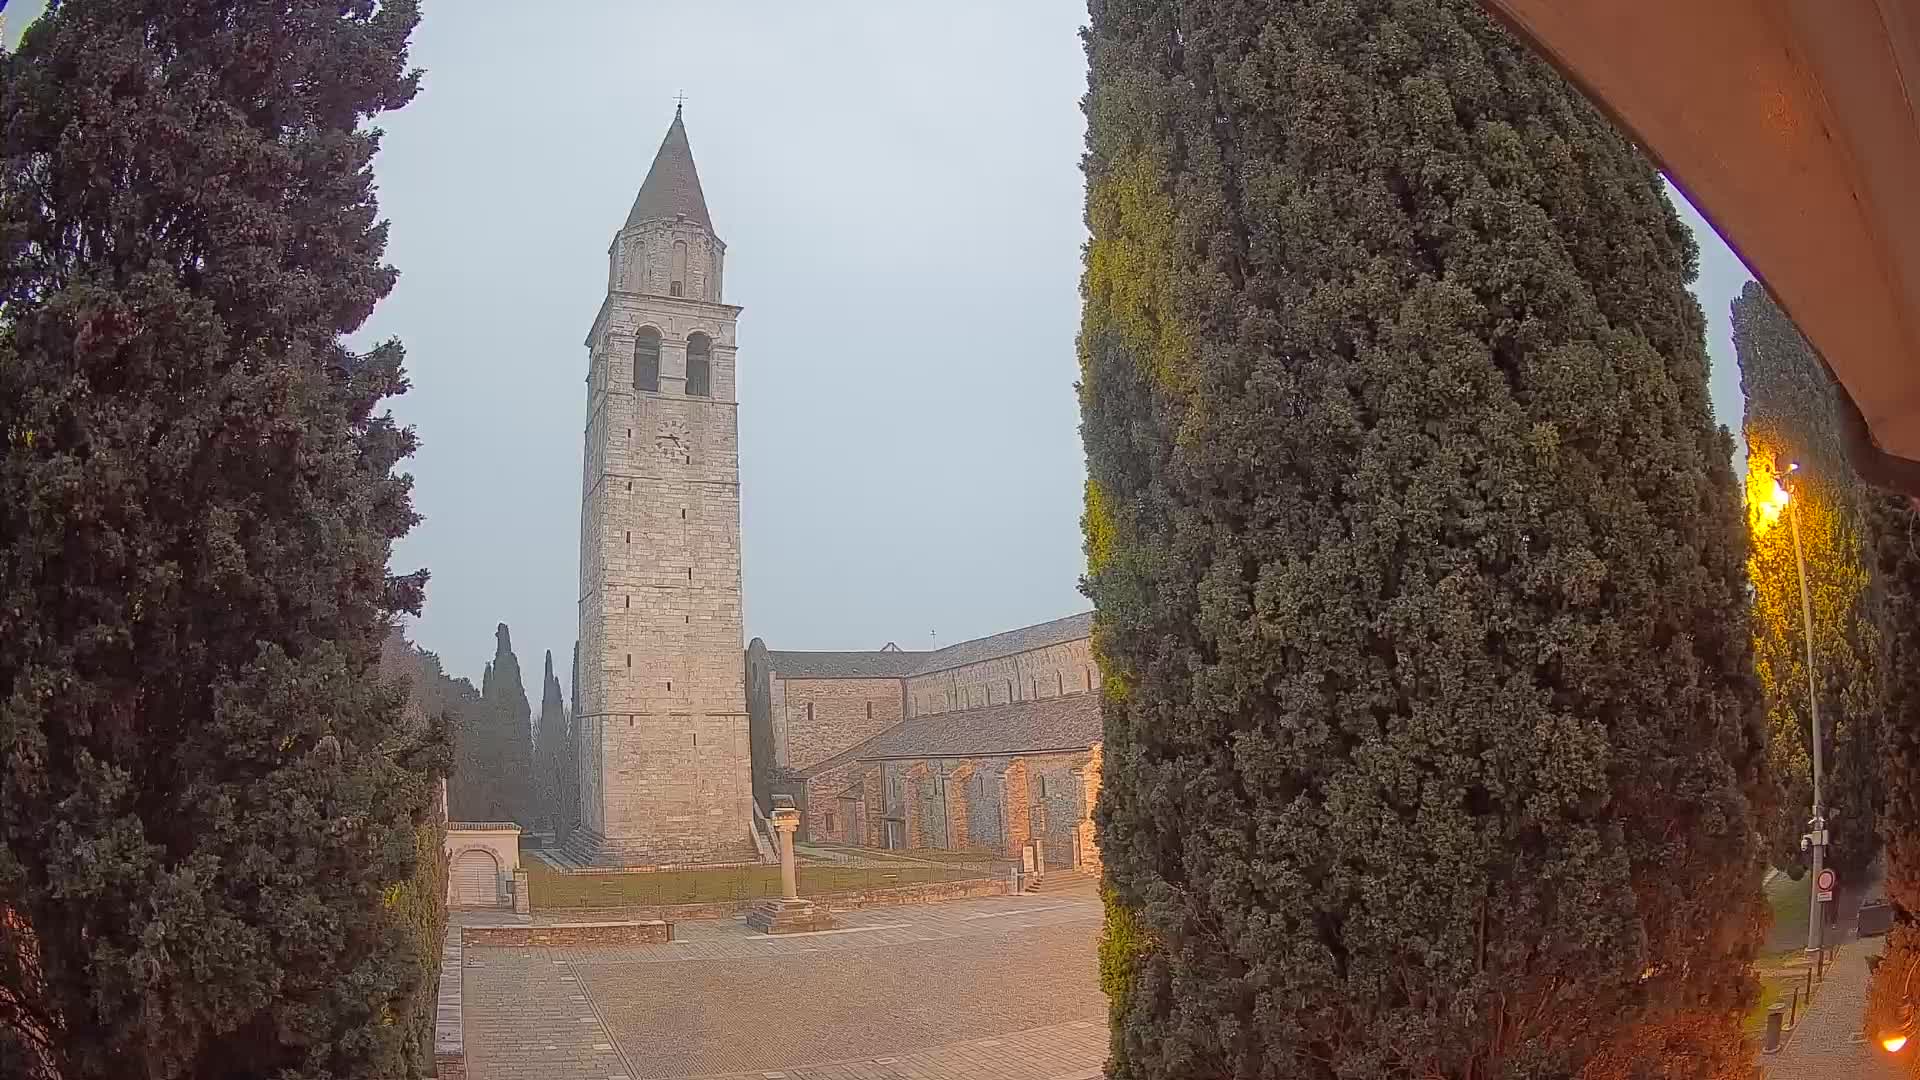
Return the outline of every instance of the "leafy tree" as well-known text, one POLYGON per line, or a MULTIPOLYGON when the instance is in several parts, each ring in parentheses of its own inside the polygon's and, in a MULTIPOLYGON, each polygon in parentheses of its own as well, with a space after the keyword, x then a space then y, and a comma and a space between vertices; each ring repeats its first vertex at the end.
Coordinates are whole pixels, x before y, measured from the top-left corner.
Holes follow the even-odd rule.
POLYGON ((536 772, 538 819, 557 834, 565 830, 568 818, 566 804, 571 788, 568 775, 570 756, 568 752, 571 740, 567 711, 554 670, 552 653, 545 653, 542 708, 536 733, 536 772))
POLYGON ((1746 406, 1744 424, 1749 453, 1747 484, 1753 544, 1749 567, 1754 586, 1755 667, 1766 695, 1771 772, 1783 791, 1764 826, 1774 864, 1798 876, 1804 867, 1800 847, 1811 805, 1811 732, 1801 587, 1789 513, 1797 518, 1811 604, 1823 740, 1823 799, 1834 811, 1828 860, 1848 880, 1857 880, 1878 853, 1877 808, 1880 801, 1879 674, 1873 659, 1878 649, 1862 520, 1868 496, 1843 455, 1833 379, 1788 318, 1759 284, 1750 282, 1732 304, 1732 324, 1746 406), (1781 505, 1775 487, 1782 481, 1793 486, 1791 506, 1781 505), (1790 462, 1801 467, 1789 477, 1782 474, 1790 462))
POLYGON ((63 0, 28 28, 17 52, 0 60, 0 748, 0 1061, 11 1076, 305 1078, 422 1075, 410 1044, 422 998, 431 1012, 433 966, 386 897, 419 871, 418 828, 428 820, 445 757, 441 734, 404 710, 404 690, 378 668, 394 614, 419 609, 426 573, 389 577, 390 546, 416 522, 401 462, 416 445, 380 403, 407 388, 397 341, 357 355, 343 344, 393 286, 370 170, 380 133, 366 122, 415 95, 406 47, 418 13, 412 0, 63 0))
POLYGON ((1089 468, 1085 529, 1106 703, 1105 766, 1097 820, 1109 884, 1129 921, 1116 965, 1112 1075, 1304 1078, 1736 1076, 1752 1067, 1738 1029, 1762 921, 1756 836, 1766 743, 1746 612, 1745 538, 1727 434, 1711 422, 1702 316, 1688 290, 1698 253, 1650 166, 1598 113, 1466 0, 1091 0, 1082 407, 1089 468))

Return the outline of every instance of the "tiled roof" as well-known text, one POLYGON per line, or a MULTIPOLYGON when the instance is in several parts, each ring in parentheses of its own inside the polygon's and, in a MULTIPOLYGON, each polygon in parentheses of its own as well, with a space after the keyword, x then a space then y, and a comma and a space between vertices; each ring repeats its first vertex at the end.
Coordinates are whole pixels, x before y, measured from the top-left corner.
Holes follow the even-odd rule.
POLYGON ((709 230, 713 230, 683 121, 678 111, 659 149, 626 221, 627 228, 647 220, 672 219, 679 215, 709 230))
POLYGON ((911 652, 892 650, 866 651, 769 651, 772 670, 783 678, 900 678, 929 674, 1089 637, 1092 613, 1087 612, 953 645, 938 650, 911 652))
POLYGON ((905 721, 805 770, 805 775, 818 775, 854 761, 907 758, 978 757, 1087 748, 1100 741, 1103 733, 1099 694, 1084 692, 1061 696, 944 713, 905 721))
POLYGON ((924 658, 913 674, 922 675, 998 658, 1088 637, 1091 629, 1092 611, 1079 614, 949 646, 935 651, 916 654, 924 658))
POLYGON ((772 670, 783 678, 899 678, 913 674, 918 661, 927 654, 892 651, 770 651, 768 655, 772 670))

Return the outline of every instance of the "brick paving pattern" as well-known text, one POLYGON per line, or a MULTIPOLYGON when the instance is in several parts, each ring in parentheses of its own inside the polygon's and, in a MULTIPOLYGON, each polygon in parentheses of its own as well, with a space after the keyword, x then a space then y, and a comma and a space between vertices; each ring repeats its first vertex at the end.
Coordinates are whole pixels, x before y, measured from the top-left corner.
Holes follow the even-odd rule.
POLYGON ((1833 965, 1813 1002, 1796 1025, 1784 1047, 1777 1055, 1760 1055, 1764 1080, 1895 1080, 1902 1075, 1895 1062, 1863 1036, 1862 1019, 1868 986, 1867 956, 1881 950, 1881 941, 1853 941, 1837 949, 1833 965))
POLYGON ((1064 1080, 1097 1076, 1106 1053, 1105 1002, 1097 987, 1094 947, 1102 910, 1091 895, 1024 896, 847 913, 836 931, 776 937, 755 936, 730 919, 679 924, 675 943, 614 948, 467 948, 463 967, 465 1031, 469 1075, 476 1080, 656 1080, 693 1076, 786 1080, 1064 1080))

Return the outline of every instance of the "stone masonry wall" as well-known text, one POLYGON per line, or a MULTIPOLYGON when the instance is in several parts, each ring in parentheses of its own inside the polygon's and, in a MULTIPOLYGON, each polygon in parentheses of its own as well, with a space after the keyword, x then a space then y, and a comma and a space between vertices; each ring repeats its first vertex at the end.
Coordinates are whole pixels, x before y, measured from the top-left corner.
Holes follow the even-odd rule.
POLYGON ((890 678, 866 679, 782 679, 775 670, 772 681, 780 688, 769 695, 780 702, 784 723, 774 725, 775 760, 778 766, 801 771, 899 723, 904 718, 900 679, 890 678))
POLYGON ((987 705, 1039 699, 1083 692, 1098 684, 1099 676, 1091 656, 1089 640, 1083 638, 1013 655, 905 679, 908 713, 916 717, 987 705))

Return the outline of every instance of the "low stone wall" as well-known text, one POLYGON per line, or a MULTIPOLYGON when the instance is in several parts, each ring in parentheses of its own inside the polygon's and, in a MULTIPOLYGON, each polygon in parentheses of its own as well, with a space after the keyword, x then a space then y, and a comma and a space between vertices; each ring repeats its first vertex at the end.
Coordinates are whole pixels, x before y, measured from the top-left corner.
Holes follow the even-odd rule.
MULTIPOLYGON (((896 905, 931 903, 961 899, 1005 895, 1010 891, 1010 881, 1004 877, 886 887, 845 894, 805 896, 821 908, 835 913, 896 905)), ((670 905, 638 905, 621 907, 582 909, 542 908, 535 912, 535 920, 555 920, 556 924, 588 920, 665 920, 670 923, 744 916, 761 898, 746 900, 670 905)))
POLYGON ((449 925, 444 939, 438 993, 435 1033, 435 1074, 438 1080, 466 1080, 462 1010, 463 955, 462 948, 462 927, 449 925))
POLYGON ((672 924, 658 919, 597 920, 490 926, 469 926, 462 929, 462 946, 521 947, 577 947, 666 943, 673 940, 672 924))

